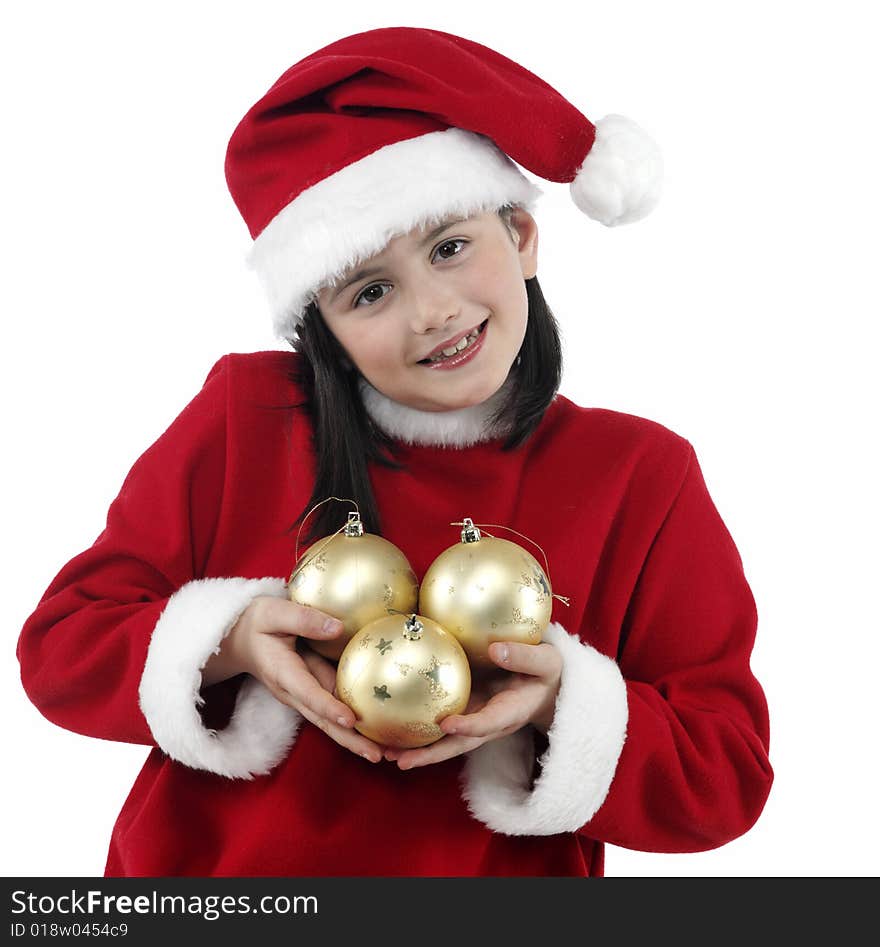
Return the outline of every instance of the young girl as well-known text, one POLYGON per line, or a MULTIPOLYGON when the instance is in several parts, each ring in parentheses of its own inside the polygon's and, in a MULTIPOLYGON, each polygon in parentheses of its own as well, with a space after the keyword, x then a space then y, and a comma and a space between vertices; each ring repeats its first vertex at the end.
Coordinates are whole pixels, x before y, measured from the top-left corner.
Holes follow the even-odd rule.
POLYGON ((278 332, 294 349, 221 358, 192 402, 133 466, 94 545, 63 567, 23 629, 18 650, 25 689, 46 718, 80 733, 153 746, 115 824, 105 871, 110 875, 597 875, 603 872, 603 842, 650 851, 695 851, 718 846, 746 831, 760 814, 771 785, 766 703, 749 667, 757 616, 737 551, 710 498, 690 442, 656 423, 613 411, 581 408, 558 394, 562 355, 556 324, 537 283, 538 231, 530 210, 538 193, 513 162, 548 180, 569 181, 577 206, 609 226, 639 219, 657 202, 659 162, 655 147, 633 123, 614 115, 594 126, 544 81, 484 46, 439 31, 393 27, 347 37, 295 63, 245 116, 231 138, 226 165, 229 188, 255 240, 252 260, 268 291, 278 332), (555 589, 565 594, 540 645, 493 644, 498 673, 476 684, 467 712, 443 720, 444 738, 422 749, 395 752, 358 734, 351 710, 334 696, 335 666, 306 645, 341 632, 339 621, 286 599, 296 532, 309 541, 337 530, 351 507, 328 497, 356 499, 367 529, 400 546, 420 579, 434 558, 456 539, 453 520, 502 524, 538 542, 547 553, 555 589))

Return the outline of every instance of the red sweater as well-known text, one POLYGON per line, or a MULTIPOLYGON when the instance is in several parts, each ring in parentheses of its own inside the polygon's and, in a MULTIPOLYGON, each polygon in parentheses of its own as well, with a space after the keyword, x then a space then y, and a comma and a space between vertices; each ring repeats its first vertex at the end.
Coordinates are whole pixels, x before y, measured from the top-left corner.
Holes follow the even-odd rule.
POLYGON ((766 700, 748 665, 756 627, 756 608, 736 549, 712 502, 690 443, 659 424, 623 413, 580 407, 558 395, 528 442, 509 453, 494 439, 468 447, 402 446, 403 471, 370 467, 385 536, 404 551, 420 580, 436 555, 457 540, 456 520, 504 524, 539 542, 548 555, 554 591, 571 599, 568 607, 556 600, 547 639, 563 653, 563 677, 553 725, 545 739, 529 727, 444 763, 401 772, 392 762, 372 764, 342 748, 246 675, 201 691, 200 669, 255 594, 282 595, 294 558, 294 522, 311 495, 314 472, 311 426, 290 376, 297 354, 268 352, 221 358, 198 395, 130 470, 96 543, 62 568, 22 631, 18 652, 27 695, 49 720, 81 734, 154 746, 115 823, 106 869, 107 875, 422 875, 601 875, 604 842, 647 851, 695 851, 716 847, 747 831, 761 812, 771 785, 766 700))

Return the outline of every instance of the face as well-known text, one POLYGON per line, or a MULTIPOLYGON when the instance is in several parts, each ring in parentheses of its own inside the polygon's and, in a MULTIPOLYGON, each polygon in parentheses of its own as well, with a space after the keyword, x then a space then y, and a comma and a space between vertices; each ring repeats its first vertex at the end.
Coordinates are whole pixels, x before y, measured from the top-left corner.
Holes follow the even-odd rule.
POLYGON ((318 293, 317 302, 326 323, 356 367, 373 386, 392 400, 420 410, 443 411, 477 405, 493 395, 503 384, 520 349, 526 330, 528 306, 524 280, 535 276, 537 264, 537 225, 527 212, 515 208, 509 225, 495 212, 442 221, 440 225, 416 229, 391 241, 382 251, 318 293))

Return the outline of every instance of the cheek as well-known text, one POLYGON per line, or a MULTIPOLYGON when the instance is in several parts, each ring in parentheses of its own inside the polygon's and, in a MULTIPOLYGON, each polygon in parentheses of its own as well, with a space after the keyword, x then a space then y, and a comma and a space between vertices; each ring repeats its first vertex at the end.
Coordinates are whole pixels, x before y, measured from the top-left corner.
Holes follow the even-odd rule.
POLYGON ((334 333, 352 361, 363 371, 369 371, 370 367, 380 366, 393 360, 395 354, 393 342, 387 331, 383 332, 380 324, 365 320, 360 322, 353 322, 334 328, 334 333))
POLYGON ((470 290, 473 296, 487 307, 498 311, 498 313, 511 319, 526 318, 528 303, 524 280, 516 257, 499 253, 486 260, 486 265, 471 273, 470 290))
POLYGON ((517 345, 521 343, 526 331, 528 316, 528 299, 524 282, 518 270, 505 279, 499 278, 494 279, 491 284, 483 286, 483 298, 485 307, 492 310, 496 321, 496 331, 502 329, 517 345))

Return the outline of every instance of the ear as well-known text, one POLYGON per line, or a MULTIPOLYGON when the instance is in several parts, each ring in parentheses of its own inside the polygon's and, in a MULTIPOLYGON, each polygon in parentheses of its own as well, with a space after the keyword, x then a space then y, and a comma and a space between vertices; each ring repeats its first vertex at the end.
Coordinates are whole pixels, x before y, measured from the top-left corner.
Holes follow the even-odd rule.
POLYGON ((511 226, 518 236, 518 254, 524 279, 531 279, 537 274, 538 231, 537 223, 530 213, 521 207, 514 207, 510 219, 511 226))

